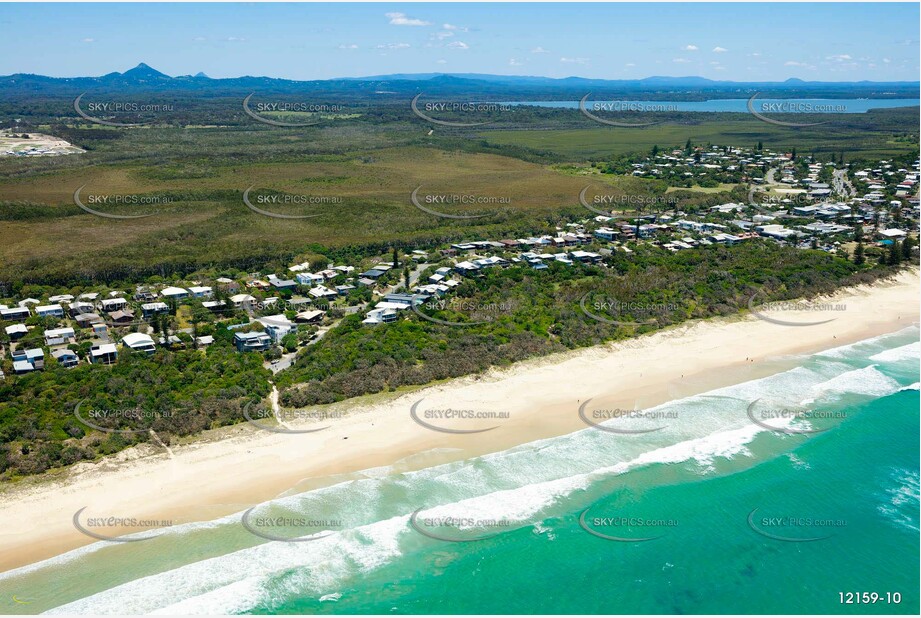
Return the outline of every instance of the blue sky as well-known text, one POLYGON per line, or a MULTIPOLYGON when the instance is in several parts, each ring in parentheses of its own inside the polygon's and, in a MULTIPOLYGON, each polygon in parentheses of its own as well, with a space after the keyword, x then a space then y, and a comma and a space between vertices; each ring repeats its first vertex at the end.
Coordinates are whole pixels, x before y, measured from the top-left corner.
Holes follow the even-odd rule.
POLYGON ((205 73, 213 77, 257 75, 295 79, 320 79, 394 73, 458 72, 627 79, 656 75, 704 77, 739 81, 782 80, 792 77, 825 81, 916 81, 919 77, 919 7, 918 3, 864 4, 845 3, 573 4, 385 3, 350 4, 0 4, 0 74, 36 73, 54 76, 85 76, 125 70, 142 61, 170 75, 205 73))

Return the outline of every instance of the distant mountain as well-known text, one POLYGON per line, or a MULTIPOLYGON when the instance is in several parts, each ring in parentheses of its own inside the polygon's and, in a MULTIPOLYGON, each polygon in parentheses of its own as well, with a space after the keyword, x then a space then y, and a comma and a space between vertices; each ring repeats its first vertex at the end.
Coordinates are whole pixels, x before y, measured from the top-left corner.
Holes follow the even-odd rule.
POLYGON ((138 92, 168 92, 217 96, 245 96, 250 93, 303 95, 324 98, 362 99, 403 98, 421 93, 431 96, 454 97, 471 97, 496 100, 575 100, 591 92, 594 97, 625 97, 675 99, 737 98, 760 92, 762 96, 796 97, 801 95, 832 98, 919 98, 919 82, 814 82, 792 78, 782 82, 747 82, 717 81, 697 76, 655 76, 631 80, 594 79, 575 76, 560 78, 464 73, 395 74, 307 81, 248 76, 215 80, 202 73, 172 77, 142 63, 122 73, 114 72, 98 77, 56 78, 31 74, 17 74, 0 77, 0 95, 12 97, 35 94, 69 96, 91 91, 109 94, 128 94, 138 92))

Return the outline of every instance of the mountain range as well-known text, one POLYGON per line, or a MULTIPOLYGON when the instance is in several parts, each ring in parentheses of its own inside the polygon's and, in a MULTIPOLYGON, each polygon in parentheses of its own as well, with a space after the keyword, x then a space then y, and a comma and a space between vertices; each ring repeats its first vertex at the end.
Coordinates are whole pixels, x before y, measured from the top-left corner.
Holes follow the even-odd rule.
POLYGON ((670 98, 739 98, 756 92, 793 97, 804 95, 837 98, 898 98, 919 96, 919 82, 816 82, 792 78, 782 82, 748 82, 718 81, 696 76, 675 77, 655 76, 632 80, 612 80, 577 77, 555 78, 536 76, 511 76, 473 73, 435 73, 379 75, 363 77, 305 81, 249 76, 214 79, 201 72, 194 75, 169 76, 141 62, 135 67, 124 72, 113 72, 102 76, 58 78, 32 74, 16 74, 0 77, 0 96, 32 94, 55 95, 75 95, 89 90, 101 93, 160 92, 179 92, 234 96, 253 92, 356 97, 406 95, 412 96, 421 92, 446 96, 498 97, 521 100, 574 100, 591 92, 596 96, 624 94, 670 98))

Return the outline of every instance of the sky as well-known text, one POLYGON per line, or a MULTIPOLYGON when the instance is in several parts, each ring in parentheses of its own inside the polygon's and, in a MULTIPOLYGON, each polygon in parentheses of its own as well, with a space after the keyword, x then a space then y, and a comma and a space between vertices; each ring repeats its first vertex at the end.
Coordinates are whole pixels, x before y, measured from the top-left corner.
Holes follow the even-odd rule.
POLYGON ((142 62, 172 76, 203 72, 212 77, 264 76, 303 80, 402 73, 476 73, 627 79, 655 76, 694 76, 733 81, 781 81, 792 77, 820 81, 917 81, 919 77, 919 3, 687 3, 601 4, 547 3, 394 3, 318 4, 0 4, 0 74, 33 73, 58 77, 91 76, 126 70, 142 62))

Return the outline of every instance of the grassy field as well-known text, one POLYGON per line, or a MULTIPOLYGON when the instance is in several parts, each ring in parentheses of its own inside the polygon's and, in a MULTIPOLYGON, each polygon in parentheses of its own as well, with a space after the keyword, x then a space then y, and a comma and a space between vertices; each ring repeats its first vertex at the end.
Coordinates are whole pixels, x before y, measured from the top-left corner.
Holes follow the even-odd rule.
POLYGON ((378 150, 369 155, 342 156, 334 160, 221 166, 213 163, 194 177, 130 164, 72 169, 0 181, 0 259, 8 277, 42 274, 55 280, 69 272, 89 274, 106 264, 114 273, 165 264, 229 264, 255 256, 278 260, 303 251, 310 243, 331 247, 368 244, 409 243, 419 239, 434 241, 465 229, 464 234, 488 238, 521 224, 527 217, 550 217, 562 207, 577 208, 579 191, 587 184, 583 179, 559 172, 550 167, 494 155, 409 147, 378 150), (112 220, 85 213, 73 203, 73 192, 80 186, 83 204, 92 196, 136 195, 170 197, 171 203, 121 206, 93 205, 94 209, 110 214, 129 215, 154 213, 145 219, 112 220), (415 208, 409 199, 413 190, 421 186, 419 195, 460 195, 506 200, 501 204, 429 205, 432 209, 449 214, 489 214, 481 220, 461 221, 437 217, 415 208), (251 204, 267 190, 280 195, 332 198, 334 203, 259 206, 282 215, 319 215, 310 219, 282 220, 251 212, 242 201, 242 192, 252 185, 251 204))
MULTIPOLYGON (((501 131, 482 132, 481 137, 490 143, 498 145, 512 145, 556 153, 572 160, 603 159, 626 154, 649 152, 653 146, 666 147, 683 145, 688 138, 695 144, 712 144, 754 147, 760 140, 768 149, 785 150, 797 148, 800 153, 845 153, 846 159, 855 158, 878 159, 918 149, 918 108, 902 108, 858 114, 823 115, 817 119, 829 121, 825 125, 805 128, 793 128, 770 125, 746 114, 714 114, 710 120, 697 115, 694 120, 678 120, 642 128, 605 127, 590 124, 583 129, 564 129, 501 131)), ((798 119, 808 123, 816 119, 798 119)))

